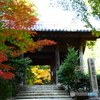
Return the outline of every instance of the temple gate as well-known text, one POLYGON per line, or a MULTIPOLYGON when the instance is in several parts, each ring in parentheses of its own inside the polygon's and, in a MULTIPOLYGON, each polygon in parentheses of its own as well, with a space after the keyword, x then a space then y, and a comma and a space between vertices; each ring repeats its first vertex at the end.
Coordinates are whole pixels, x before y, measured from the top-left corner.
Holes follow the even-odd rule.
POLYGON ((32 59, 33 60, 32 65, 50 65, 51 67, 51 84, 57 84, 57 77, 56 72, 59 68, 61 62, 64 58, 67 51, 67 47, 71 45, 71 46, 75 47, 75 49, 79 51, 80 61, 80 65, 82 70, 84 66, 83 63, 83 55, 86 43, 86 41, 92 41, 90 40, 94 41, 98 38, 97 37, 92 35, 91 30, 85 28, 83 29, 77 28, 79 29, 73 29, 73 27, 69 30, 68 28, 64 29, 43 29, 38 26, 40 25, 36 25, 36 27, 31 31, 35 31, 38 33, 34 36, 36 37, 33 37, 34 41, 37 40, 48 39, 53 40, 58 43, 55 45, 50 46, 46 46, 42 48, 37 49, 34 54, 29 52, 25 54, 24 53, 24 57, 28 57, 32 59))

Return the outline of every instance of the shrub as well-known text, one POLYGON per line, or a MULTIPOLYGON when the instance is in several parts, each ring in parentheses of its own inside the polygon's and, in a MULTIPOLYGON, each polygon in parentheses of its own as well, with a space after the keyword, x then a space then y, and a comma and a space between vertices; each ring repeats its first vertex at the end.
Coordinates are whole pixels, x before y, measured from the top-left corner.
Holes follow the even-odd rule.
POLYGON ((0 78, 0 100, 6 100, 8 98, 12 97, 13 88, 12 87, 12 83, 2 78, 0 78))
POLYGON ((64 85, 66 85, 70 88, 71 87, 73 87, 71 83, 74 82, 75 78, 76 80, 76 73, 78 72, 75 71, 78 65, 78 59, 79 59, 78 55, 78 51, 77 50, 76 52, 74 47, 68 47, 68 52, 65 56, 64 62, 63 60, 60 67, 60 68, 57 73, 58 77, 58 82, 59 82, 64 85))

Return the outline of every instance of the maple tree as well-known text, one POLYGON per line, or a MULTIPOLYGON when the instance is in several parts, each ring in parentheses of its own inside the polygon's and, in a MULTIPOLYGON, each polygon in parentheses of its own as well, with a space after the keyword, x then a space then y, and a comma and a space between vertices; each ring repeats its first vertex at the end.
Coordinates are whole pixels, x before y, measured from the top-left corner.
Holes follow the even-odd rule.
POLYGON ((28 2, 25 0, 1 0, 0 4, 1 4, 0 10, 1 14, 0 18, 1 24, 0 31, 1 29, 0 37, 0 41, 1 41, 0 45, 2 45, 2 47, 0 49, 1 50, 3 49, 4 52, 4 49, 8 51, 6 52, 10 51, 10 54, 14 56, 17 55, 24 53, 26 53, 28 51, 32 51, 38 48, 43 45, 48 45, 55 44, 55 42, 50 40, 45 39, 45 40, 38 41, 34 42, 34 39, 33 41, 32 36, 34 36, 35 32, 32 32, 28 29, 31 29, 35 24, 38 19, 37 19, 35 15, 36 13, 34 8, 33 10, 33 6, 34 6, 32 3, 28 2), (8 43, 9 45, 6 44, 8 43))
POLYGON ((1 70, 0 71, 0 77, 6 79, 12 79, 15 75, 14 74, 10 72, 5 72, 8 71, 11 69, 15 69, 14 68, 8 65, 4 64, 1 63, 1 62, 6 61, 8 60, 5 54, 1 52, 0 51, 0 69, 3 69, 1 70), (6 71, 3 71, 4 70, 6 71))
MULTIPOLYGON (((35 5, 33 3, 26 0, 0 0, 0 52, 1 54, 2 52, 2 56, 0 56, 0 60, 1 60, 3 56, 5 60, 7 60, 7 56, 3 55, 4 54, 8 54, 12 56, 13 57, 19 56, 21 54, 25 53, 29 51, 32 52, 36 49, 40 47, 45 45, 49 45, 56 44, 56 42, 49 40, 46 39, 42 40, 34 41, 32 37, 33 37, 38 33, 30 31, 30 29, 32 29, 36 23, 36 21, 39 19, 36 17, 37 13, 36 15, 35 5)), ((4 69, 4 67, 3 67, 0 69, 4 69)), ((0 64, 2 65, 3 66, 1 62, 0 64)), ((7 67, 9 68, 10 67, 6 66, 7 67)))

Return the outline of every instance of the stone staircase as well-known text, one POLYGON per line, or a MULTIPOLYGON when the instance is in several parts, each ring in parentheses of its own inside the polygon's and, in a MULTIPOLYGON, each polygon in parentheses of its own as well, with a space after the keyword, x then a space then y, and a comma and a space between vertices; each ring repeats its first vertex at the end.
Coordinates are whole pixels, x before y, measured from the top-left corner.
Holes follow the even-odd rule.
POLYGON ((61 89, 59 85, 25 85, 20 87, 20 91, 16 97, 15 96, 14 100, 73 100, 68 94, 67 92, 61 89))

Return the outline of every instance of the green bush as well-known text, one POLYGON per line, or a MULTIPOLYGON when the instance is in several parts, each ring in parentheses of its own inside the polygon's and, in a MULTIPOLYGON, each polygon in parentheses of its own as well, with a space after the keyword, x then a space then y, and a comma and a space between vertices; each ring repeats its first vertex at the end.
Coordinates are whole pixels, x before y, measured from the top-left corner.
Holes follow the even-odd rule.
POLYGON ((15 77, 11 80, 10 81, 12 84, 13 90, 14 88, 14 93, 12 95, 14 96, 18 93, 19 89, 19 84, 21 84, 21 81, 22 83, 25 76, 27 68, 29 68, 29 64, 33 61, 31 59, 27 58, 20 59, 16 58, 9 58, 9 60, 4 63, 8 65, 9 65, 15 68, 15 70, 9 70, 15 74, 15 77))
POLYGON ((17 82, 15 83, 20 84, 23 80, 24 75, 26 74, 26 70, 29 66, 29 64, 33 61, 31 59, 27 58, 20 59, 16 58, 9 58, 9 60, 5 62, 7 64, 15 68, 15 70, 10 71, 13 72, 15 75, 14 79, 13 77, 13 82, 17 82))
POLYGON ((90 90, 90 84, 89 79, 89 75, 81 72, 79 72, 76 74, 76 78, 75 82, 71 83, 74 84, 74 85, 75 86, 70 88, 74 88, 75 91, 85 91, 89 92, 90 90))
POLYGON ((8 98, 12 97, 13 88, 12 87, 12 83, 4 79, 0 78, 0 100, 6 100, 8 98))
MULTIPOLYGON (((72 83, 76 85, 75 86, 74 89, 77 91, 83 91, 90 92, 91 90, 90 84, 89 75, 84 73, 80 73, 80 75, 78 72, 77 76, 77 80, 76 83, 74 82, 72 83)), ((100 90, 100 74, 97 74, 97 78, 98 86, 99 92, 100 90)))

